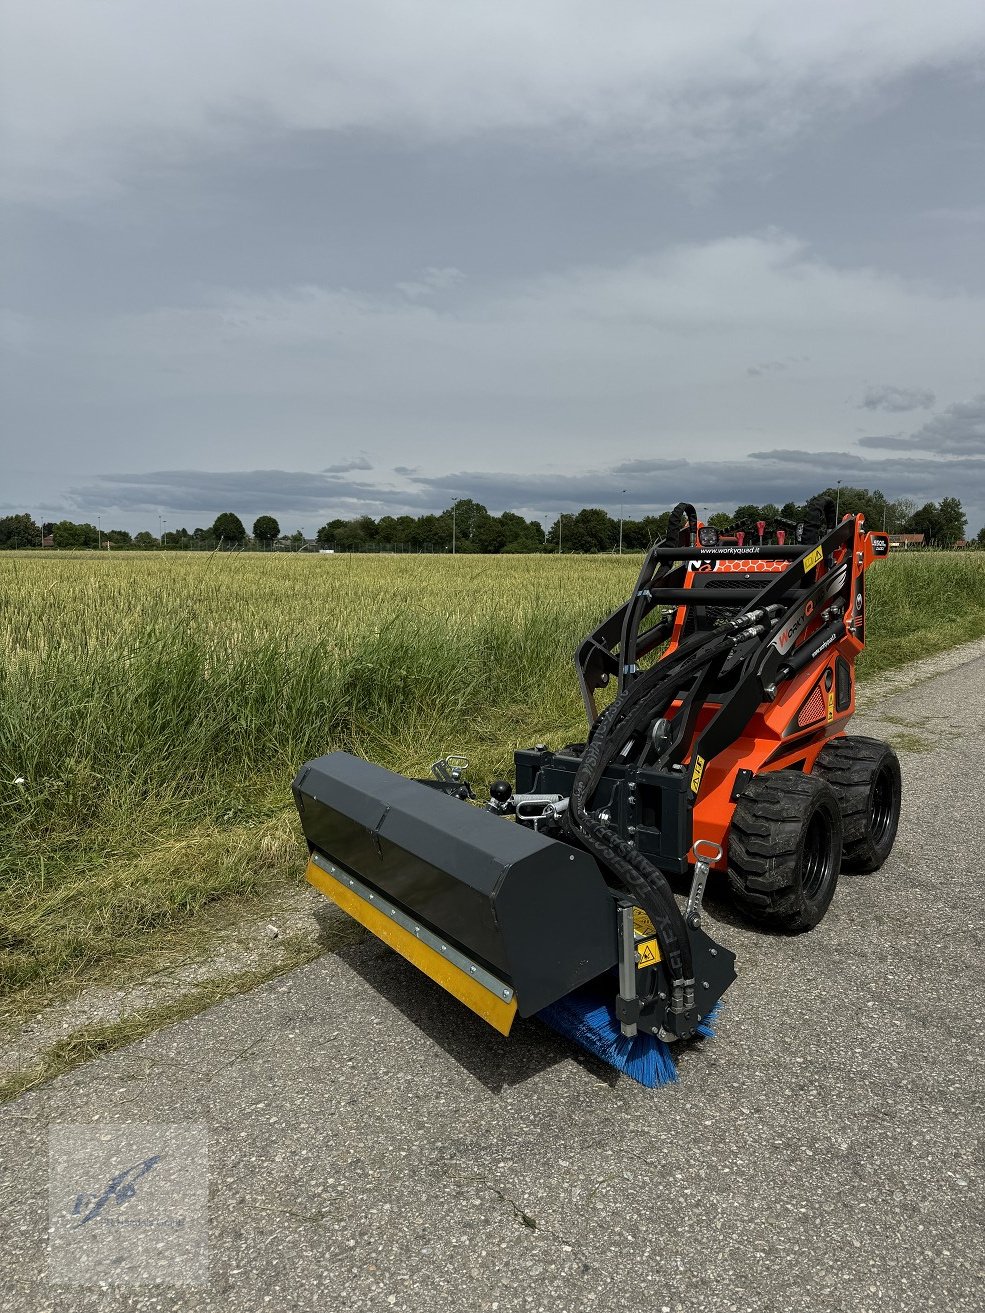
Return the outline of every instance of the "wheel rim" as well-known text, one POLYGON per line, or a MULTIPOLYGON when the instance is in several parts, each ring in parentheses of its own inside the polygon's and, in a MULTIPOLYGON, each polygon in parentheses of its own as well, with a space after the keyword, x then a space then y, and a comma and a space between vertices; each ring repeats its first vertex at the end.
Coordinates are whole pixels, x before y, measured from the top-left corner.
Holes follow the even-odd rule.
POLYGON ((878 845, 884 840, 891 826, 895 808, 895 796, 894 781, 890 770, 884 766, 877 775, 872 794, 870 809, 870 832, 872 841, 878 845))
POLYGON ((832 850, 831 839, 831 828, 827 814, 821 809, 814 813, 809 822, 805 836, 801 862, 802 866, 802 879, 804 894, 810 899, 815 898, 821 890, 830 871, 832 850))

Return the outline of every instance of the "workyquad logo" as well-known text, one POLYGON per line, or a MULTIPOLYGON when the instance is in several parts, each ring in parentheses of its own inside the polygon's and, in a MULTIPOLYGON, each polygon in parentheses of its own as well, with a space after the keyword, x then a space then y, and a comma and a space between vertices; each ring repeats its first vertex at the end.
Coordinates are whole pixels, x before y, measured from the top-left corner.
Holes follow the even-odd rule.
POLYGON ((814 602, 808 601, 784 629, 773 639, 773 646, 783 655, 804 629, 814 610, 814 602))
POLYGON ((203 1285, 208 1277, 207 1226, 208 1171, 207 1132, 200 1123, 157 1124, 97 1123, 90 1125, 55 1125, 49 1131, 49 1280, 60 1283, 203 1285))

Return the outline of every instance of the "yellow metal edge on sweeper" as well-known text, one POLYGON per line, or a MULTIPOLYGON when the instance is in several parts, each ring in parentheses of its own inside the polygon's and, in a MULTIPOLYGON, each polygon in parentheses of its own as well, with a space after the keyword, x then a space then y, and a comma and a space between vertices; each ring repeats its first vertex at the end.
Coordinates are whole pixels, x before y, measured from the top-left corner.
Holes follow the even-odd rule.
POLYGON ((517 1011, 517 1002, 512 990, 509 1001, 497 997, 477 981, 407 930, 397 924, 379 908, 372 906, 312 859, 308 864, 305 875, 308 881, 346 913, 502 1034, 508 1035, 517 1011))

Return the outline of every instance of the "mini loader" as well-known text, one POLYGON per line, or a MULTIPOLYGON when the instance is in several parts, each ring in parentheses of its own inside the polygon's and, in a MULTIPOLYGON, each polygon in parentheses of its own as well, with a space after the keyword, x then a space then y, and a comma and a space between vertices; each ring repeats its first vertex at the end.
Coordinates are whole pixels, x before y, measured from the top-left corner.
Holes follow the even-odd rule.
POLYGON ((516 1017, 546 1016, 587 983, 605 996, 616 1036, 673 1042, 695 1036, 735 977, 734 956, 703 928, 702 899, 711 871, 720 873, 741 913, 762 926, 794 935, 818 925, 834 895, 840 870, 873 871, 883 864, 896 839, 901 791, 899 763, 887 744, 843 734, 854 708, 855 663, 866 639, 865 571, 890 549, 887 534, 866 531, 861 514, 837 519, 830 499, 815 499, 792 545, 726 546, 686 502, 672 511, 666 538, 648 551, 631 598, 581 643, 575 658, 588 720, 587 740, 554 750, 542 745, 515 753, 515 783, 494 781, 486 806, 478 806, 460 757, 437 762, 430 780, 409 779, 340 751, 304 765, 292 786, 310 853, 307 877, 315 887, 504 1035, 516 1017), (599 711, 597 694, 615 684, 607 706, 599 711))

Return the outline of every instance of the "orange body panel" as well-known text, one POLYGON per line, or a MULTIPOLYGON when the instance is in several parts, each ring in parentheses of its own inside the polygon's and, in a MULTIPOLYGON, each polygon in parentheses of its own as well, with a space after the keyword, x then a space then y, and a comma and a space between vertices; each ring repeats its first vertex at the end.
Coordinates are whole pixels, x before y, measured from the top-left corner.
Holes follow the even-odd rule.
MULTIPOLYGON (((774 701, 763 703, 750 720, 743 735, 703 766, 693 813, 693 841, 708 840, 720 846, 724 854, 716 866, 726 869, 727 836, 735 806, 733 795, 739 772, 745 769, 755 774, 795 766, 809 772, 826 740, 843 733, 855 707, 855 662, 864 645, 865 607, 864 573, 868 566, 888 553, 888 536, 864 531, 862 516, 844 516, 855 521, 855 533, 851 548, 839 551, 834 564, 839 565, 851 554, 851 603, 844 614, 846 633, 795 677, 781 685, 774 701), (836 662, 841 656, 850 670, 850 697, 844 709, 835 710, 836 662)), ((801 567, 798 562, 725 560, 693 563, 686 586, 691 586, 694 576, 714 571, 731 574, 775 572, 801 567)), ((819 614, 791 639, 789 652, 808 640, 823 624, 819 614)), ((691 746, 717 711, 717 704, 711 701, 701 708, 691 746)), ((679 607, 668 651, 672 651, 682 639, 687 608, 679 607)), ((685 762, 685 773, 690 776, 694 762, 685 762)), ((823 563, 818 569, 818 579, 824 575, 823 563)))

